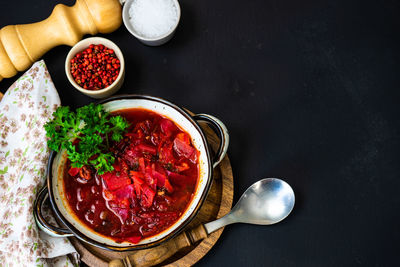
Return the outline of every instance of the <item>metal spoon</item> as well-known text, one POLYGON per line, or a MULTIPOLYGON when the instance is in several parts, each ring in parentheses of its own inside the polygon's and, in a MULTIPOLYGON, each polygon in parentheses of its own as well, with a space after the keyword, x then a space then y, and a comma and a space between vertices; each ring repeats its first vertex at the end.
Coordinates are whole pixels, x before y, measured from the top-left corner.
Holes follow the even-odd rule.
POLYGON ((279 222, 288 216, 294 207, 295 197, 293 190, 287 183, 282 180, 275 178, 266 178, 255 183, 246 190, 232 210, 225 216, 217 220, 199 226, 191 230, 182 233, 178 236, 164 244, 155 248, 148 250, 140 250, 130 255, 123 259, 116 259, 109 262, 109 267, 149 266, 153 266, 161 263, 173 255, 179 250, 192 245, 201 240, 208 237, 208 235, 222 227, 234 223, 246 223, 264 225, 269 225, 279 222))
POLYGON ((246 223, 262 225, 270 225, 279 222, 288 216, 294 207, 295 200, 295 196, 293 191, 289 184, 282 180, 275 178, 267 178, 259 181, 250 186, 244 193, 231 211, 223 217, 217 220, 204 224, 204 226, 208 234, 210 234, 220 228, 233 223, 246 223))

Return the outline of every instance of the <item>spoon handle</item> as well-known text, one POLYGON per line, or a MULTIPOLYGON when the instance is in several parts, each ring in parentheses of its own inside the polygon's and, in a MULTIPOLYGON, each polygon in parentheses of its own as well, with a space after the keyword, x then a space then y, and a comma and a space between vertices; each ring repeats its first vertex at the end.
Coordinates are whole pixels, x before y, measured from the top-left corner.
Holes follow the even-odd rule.
POLYGON ((204 224, 204 227, 207 233, 210 234, 219 229, 227 225, 237 222, 237 221, 232 213, 232 212, 216 220, 204 224))
POLYGON ((161 263, 173 255, 180 250, 184 248, 188 247, 205 238, 208 236, 207 230, 205 228, 202 224, 197 227, 191 230, 182 233, 168 242, 157 247, 152 249, 146 249, 137 251, 122 259, 113 260, 109 262, 109 267, 126 267, 139 266, 143 267, 148 266, 152 266, 161 263))

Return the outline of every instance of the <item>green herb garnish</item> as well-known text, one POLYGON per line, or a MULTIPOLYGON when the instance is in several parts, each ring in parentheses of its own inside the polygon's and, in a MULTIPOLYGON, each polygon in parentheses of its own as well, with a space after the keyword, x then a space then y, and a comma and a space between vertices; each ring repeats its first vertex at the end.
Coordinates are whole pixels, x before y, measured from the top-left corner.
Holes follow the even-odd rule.
POLYGON ((69 158, 72 163, 70 166, 80 168, 86 165, 91 165, 96 168, 99 174, 113 170, 113 164, 115 159, 109 148, 111 141, 119 141, 123 138, 123 134, 130 124, 121 116, 113 116, 104 110, 102 105, 95 105, 92 103, 77 109, 76 112, 71 111, 69 107, 58 107, 53 114, 53 119, 45 124, 46 136, 49 138, 47 143, 49 148, 55 151, 66 149, 69 158))

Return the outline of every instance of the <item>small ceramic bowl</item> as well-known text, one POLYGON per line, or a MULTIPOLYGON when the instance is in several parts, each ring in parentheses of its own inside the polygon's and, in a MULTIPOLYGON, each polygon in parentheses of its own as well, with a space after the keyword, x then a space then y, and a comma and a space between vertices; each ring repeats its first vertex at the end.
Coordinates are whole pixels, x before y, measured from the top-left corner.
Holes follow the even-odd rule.
POLYGON ((123 55, 121 51, 117 45, 113 42, 105 38, 99 37, 90 37, 82 40, 73 46, 69 52, 66 58, 65 65, 65 71, 68 79, 73 86, 79 91, 86 95, 96 99, 105 98, 115 93, 119 90, 123 83, 125 74, 125 64, 123 55), (109 86, 103 89, 97 90, 88 90, 83 88, 76 83, 70 72, 71 65, 70 60, 78 53, 89 47, 92 43, 96 45, 101 44, 113 50, 120 62, 120 71, 118 76, 116 80, 109 86))
POLYGON ((181 15, 181 12, 179 2, 176 0, 172 0, 177 11, 177 17, 176 24, 166 33, 162 35, 155 37, 151 37, 153 38, 146 37, 139 33, 138 32, 133 26, 130 21, 130 17, 129 10, 132 4, 135 0, 127 0, 124 5, 122 13, 122 16, 124 24, 128 31, 140 41, 145 44, 151 46, 159 46, 169 41, 173 36, 179 23, 181 15))

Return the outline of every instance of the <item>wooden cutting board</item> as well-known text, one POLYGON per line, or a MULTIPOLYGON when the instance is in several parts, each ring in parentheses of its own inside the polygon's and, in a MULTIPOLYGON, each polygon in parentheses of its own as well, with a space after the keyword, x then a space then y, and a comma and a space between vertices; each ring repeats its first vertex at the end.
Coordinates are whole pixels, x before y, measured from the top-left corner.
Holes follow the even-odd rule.
MULTIPOLYGON (((231 165, 227 155, 222 162, 214 169, 213 182, 209 193, 202 207, 197 215, 186 229, 192 229, 202 223, 206 223, 221 217, 228 213, 231 209, 233 200, 233 177, 231 165)), ((187 248, 178 252, 174 255, 163 262, 161 266, 191 266, 200 260, 214 245, 222 234, 223 228, 210 235, 205 239, 193 246, 187 248)), ((81 256, 81 260, 89 266, 98 267, 104 267, 108 266, 108 262, 116 258, 121 259, 135 252, 113 252, 100 249, 80 241, 75 238, 69 238, 81 256)), ((202 127, 212 148, 216 150, 219 140, 215 134, 208 126, 201 124, 202 127)))

